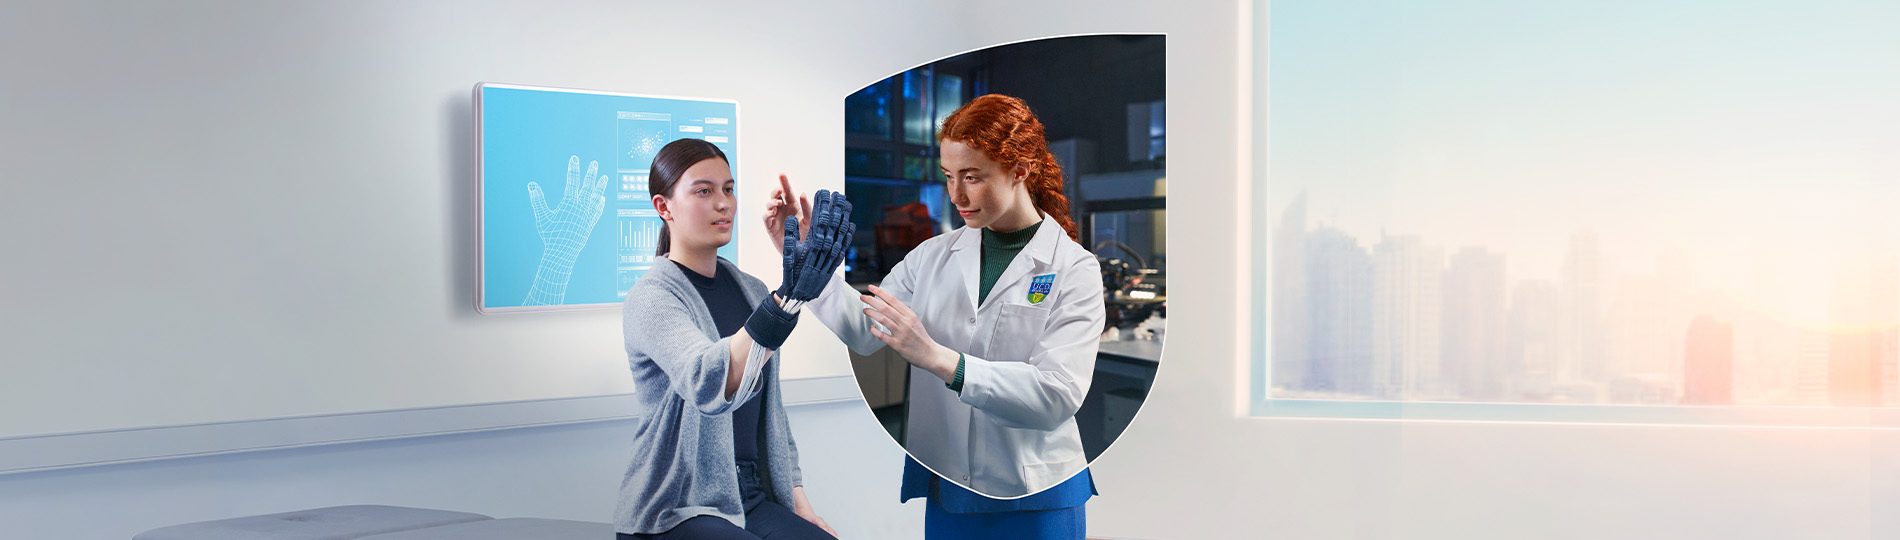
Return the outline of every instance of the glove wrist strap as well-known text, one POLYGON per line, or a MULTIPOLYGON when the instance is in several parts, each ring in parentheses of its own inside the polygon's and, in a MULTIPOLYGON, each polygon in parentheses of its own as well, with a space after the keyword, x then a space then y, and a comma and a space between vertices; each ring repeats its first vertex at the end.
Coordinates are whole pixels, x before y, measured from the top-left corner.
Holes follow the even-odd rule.
POLYGON ((798 316, 782 309, 774 298, 767 298, 759 303, 745 323, 745 329, 757 344, 766 349, 775 350, 780 348, 798 322, 798 316))

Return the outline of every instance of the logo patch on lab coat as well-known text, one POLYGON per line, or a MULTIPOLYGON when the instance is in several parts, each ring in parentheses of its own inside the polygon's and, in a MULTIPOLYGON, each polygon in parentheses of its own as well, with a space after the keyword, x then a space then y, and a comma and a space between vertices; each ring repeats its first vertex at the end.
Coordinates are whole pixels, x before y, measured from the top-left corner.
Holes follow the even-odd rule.
POLYGON ((1052 290, 1055 274, 1052 273, 1033 277, 1028 291, 1027 298, 1031 304, 1038 304, 1045 299, 1052 290))

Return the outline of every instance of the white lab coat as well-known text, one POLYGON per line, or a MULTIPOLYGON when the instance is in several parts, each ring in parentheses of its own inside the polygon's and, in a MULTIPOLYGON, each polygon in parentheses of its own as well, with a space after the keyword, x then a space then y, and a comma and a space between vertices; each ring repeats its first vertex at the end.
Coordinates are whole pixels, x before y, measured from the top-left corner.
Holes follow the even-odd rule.
MULTIPOLYGON (((879 285, 914 311, 933 340, 966 356, 962 394, 951 391, 934 375, 912 365, 906 447, 912 456, 941 477, 993 498, 1018 498, 1054 486, 1083 469, 1087 463, 1074 416, 1087 394, 1105 321, 1102 279, 1096 258, 1044 214, 1045 221, 1004 271, 981 306, 977 305, 981 264, 981 229, 963 228, 926 240, 902 260, 879 285), (1046 298, 1033 303, 1029 295, 1035 276, 1055 275, 1046 298)), ((867 355, 886 345, 868 331, 873 322, 861 312, 866 306, 842 277, 835 277, 824 293, 806 306, 856 352, 867 355)))

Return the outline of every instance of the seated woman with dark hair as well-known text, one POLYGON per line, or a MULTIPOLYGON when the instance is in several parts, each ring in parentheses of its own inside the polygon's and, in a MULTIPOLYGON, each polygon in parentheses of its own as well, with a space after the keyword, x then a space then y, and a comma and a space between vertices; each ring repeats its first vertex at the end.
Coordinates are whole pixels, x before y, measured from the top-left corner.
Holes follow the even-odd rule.
MULTIPOLYGON (((797 452, 780 394, 777 362, 771 361, 797 321, 797 306, 811 296, 791 294, 796 270, 828 274, 836 267, 836 260, 787 269, 786 283, 777 294, 715 252, 732 240, 735 183, 724 152, 702 139, 680 139, 665 146, 654 158, 648 182, 655 208, 664 221, 656 255, 664 257, 629 290, 623 309, 625 345, 641 408, 631 461, 622 484, 615 523, 619 539, 832 539, 836 534, 813 512, 803 490, 797 452)), ((807 236, 831 235, 837 226, 820 224, 807 236)), ((821 192, 821 203, 834 204, 821 192)))

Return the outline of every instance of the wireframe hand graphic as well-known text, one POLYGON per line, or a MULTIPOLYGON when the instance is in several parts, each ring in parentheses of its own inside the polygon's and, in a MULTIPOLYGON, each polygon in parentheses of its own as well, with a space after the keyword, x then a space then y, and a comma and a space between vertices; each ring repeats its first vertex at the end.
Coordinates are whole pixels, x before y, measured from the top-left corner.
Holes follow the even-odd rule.
POLYGON ((578 156, 571 156, 568 165, 563 197, 555 208, 550 208, 537 182, 528 182, 529 201, 533 211, 536 229, 545 246, 533 285, 523 305, 554 305, 562 303, 573 265, 604 209, 605 199, 603 194, 610 175, 598 175, 598 161, 590 161, 585 177, 580 174, 578 156))

